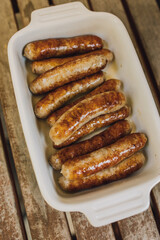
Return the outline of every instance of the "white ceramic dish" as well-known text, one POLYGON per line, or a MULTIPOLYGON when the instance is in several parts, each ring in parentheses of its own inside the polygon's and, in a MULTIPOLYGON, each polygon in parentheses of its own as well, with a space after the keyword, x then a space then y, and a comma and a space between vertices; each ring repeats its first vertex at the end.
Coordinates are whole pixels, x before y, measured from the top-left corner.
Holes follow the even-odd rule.
POLYGON ((47 203, 54 208, 63 211, 79 211, 84 213, 88 218, 92 225, 97 226, 101 226, 139 213, 145 210, 149 205, 149 198, 150 192, 153 186, 160 181, 160 153, 159 149, 160 137, 160 119, 153 99, 137 55, 129 36, 122 22, 115 16, 108 13, 92 12, 87 10, 81 3, 77 2, 34 11, 31 17, 31 21, 29 25, 15 34, 10 40, 8 46, 8 54, 10 67, 14 89, 22 125, 26 141, 35 173, 40 190, 47 203), (52 174, 51 168, 47 162, 48 138, 48 131, 47 126, 43 131, 43 122, 37 121, 33 111, 32 102, 32 97, 27 85, 28 74, 24 57, 22 55, 23 48, 29 42, 36 40, 48 38, 65 37, 80 35, 93 34, 100 36, 108 43, 109 49, 113 50, 116 61, 108 70, 108 76, 116 76, 123 81, 124 89, 125 94, 131 99, 132 111, 132 118, 138 131, 146 133, 149 140, 145 151, 147 159, 145 166, 135 174, 128 178, 117 182, 77 194, 68 194, 61 191, 56 182, 56 176, 52 174))

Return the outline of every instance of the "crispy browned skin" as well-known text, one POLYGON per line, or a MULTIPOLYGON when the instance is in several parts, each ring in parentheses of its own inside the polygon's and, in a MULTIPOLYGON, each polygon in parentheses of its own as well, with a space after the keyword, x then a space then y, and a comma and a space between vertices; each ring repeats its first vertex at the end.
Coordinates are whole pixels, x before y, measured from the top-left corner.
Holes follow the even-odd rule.
POLYGON ((32 93, 37 94, 41 94, 52 90, 63 85, 73 81, 78 80, 90 75, 98 72, 105 67, 108 61, 108 55, 112 54, 109 50, 103 49, 102 50, 96 51, 89 55, 84 57, 80 57, 76 60, 65 63, 62 65, 48 71, 42 74, 35 79, 30 85, 30 89, 32 93))
POLYGON ((24 51, 24 56, 30 60, 41 60, 46 58, 57 57, 64 57, 70 55, 84 53, 102 48, 103 44, 102 39, 96 36, 92 35, 83 35, 85 36, 80 36, 69 38, 49 39, 35 41, 30 43, 25 46, 24 51))
POLYGON ((47 121, 50 126, 51 126, 59 119, 62 114, 75 105, 84 99, 94 96, 94 95, 108 91, 112 91, 114 90, 116 91, 120 89, 121 85, 121 81, 116 79, 110 79, 106 81, 102 84, 102 85, 98 87, 89 93, 73 102, 61 108, 54 112, 48 117, 47 121))
POLYGON ((55 110, 61 106, 66 102, 78 94, 83 93, 92 89, 101 84, 104 80, 103 72, 99 72, 99 73, 92 75, 89 76, 81 80, 75 81, 58 88, 53 91, 49 93, 43 98, 35 105, 35 113, 37 117, 42 118, 46 118, 51 112, 55 110))
POLYGON ((122 120, 114 124, 101 133, 89 139, 73 145, 69 147, 64 148, 60 150, 55 154, 51 156, 50 161, 50 163, 54 169, 59 170, 61 169, 63 163, 67 161, 68 159, 72 159, 79 156, 84 155, 91 152, 99 149, 113 143, 120 138, 130 133, 132 128, 131 127, 130 123, 126 120, 122 120))
POLYGON ((49 136, 56 146, 57 145, 61 144, 72 136, 73 133, 79 129, 83 125, 88 122, 92 119, 101 115, 108 113, 113 112, 119 109, 125 105, 126 100, 124 94, 120 92, 113 91, 109 91, 104 93, 98 94, 90 98, 84 100, 74 106, 61 116, 58 120, 52 127, 49 133, 49 136))
POLYGON ((143 148, 145 146, 147 139, 145 135, 141 133, 135 133, 128 135, 118 140, 114 143, 108 146, 95 151, 86 155, 80 156, 73 159, 67 161, 62 165, 62 169, 61 172, 67 179, 71 180, 80 178, 85 177, 100 171, 106 168, 112 167, 113 166, 124 160, 125 158, 129 157, 139 150, 143 148))
POLYGON ((136 153, 132 156, 124 160, 118 164, 112 167, 103 170, 97 173, 84 178, 78 179, 72 181, 67 179, 63 176, 59 178, 59 183, 63 190, 70 192, 75 192, 91 188, 112 182, 118 180, 128 177, 130 175, 141 168, 144 164, 145 162, 145 158, 143 154, 144 153, 139 152, 137 153, 136 153))
POLYGON ((54 143, 54 148, 61 148, 65 146, 67 146, 81 138, 86 135, 92 132, 97 129, 107 126, 119 120, 125 119, 125 118, 129 116, 130 112, 130 108, 128 106, 124 106, 124 107, 112 113, 109 113, 95 118, 88 122, 79 129, 67 140, 61 144, 59 145, 55 145, 54 143))
MULTIPOLYGON (((32 62, 31 68, 32 66, 32 72, 37 74, 41 74, 47 71, 56 67, 64 64, 64 63, 78 59, 79 57, 83 57, 91 54, 93 53, 91 52, 81 55, 78 55, 70 57, 60 58, 54 58, 48 59, 37 61, 32 62)), ((113 55, 112 54, 108 54, 108 59, 106 60, 111 61, 113 57, 113 55)))

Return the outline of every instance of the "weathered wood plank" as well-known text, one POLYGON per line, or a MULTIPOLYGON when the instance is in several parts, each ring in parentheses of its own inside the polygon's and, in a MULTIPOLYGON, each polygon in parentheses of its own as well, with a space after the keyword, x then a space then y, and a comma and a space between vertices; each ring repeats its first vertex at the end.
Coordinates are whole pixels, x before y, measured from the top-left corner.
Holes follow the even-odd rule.
POLYGON ((142 1, 136 0, 134 1, 130 0, 126 0, 130 13, 138 31, 139 35, 140 38, 144 47, 146 54, 148 58, 159 89, 160 92, 160 69, 159 65, 160 61, 160 12, 157 4, 155 0, 140 0, 142 1))
MULTIPOLYGON (((75 2, 75 0, 52 0, 53 4, 56 5, 67 3, 71 2, 75 2)), ((78 2, 82 2, 88 9, 89 7, 89 5, 87 0, 81 0, 78 2)))
POLYGON ((134 46, 136 50, 141 63, 143 69, 145 74, 150 88, 155 101, 157 107, 160 113, 159 100, 157 89, 155 89, 155 85, 152 80, 152 76, 145 61, 144 57, 138 44, 136 40, 136 38, 128 20, 124 9, 122 5, 121 1, 117 0, 106 0, 108 1, 100 0, 98 1, 94 0, 90 0, 92 7, 94 11, 98 11, 109 12, 114 14, 121 19, 127 29, 128 32, 132 40, 134 46))
POLYGON ((11 5, 9 0, 5 1, 0 1, 0 6, 1 12, 0 19, 3 23, 0 29, 0 36, 1 34, 0 43, 1 47, 0 56, 0 69, 1 73, 0 78, 0 93, 1 101, 8 133, 12 151, 16 169, 23 197, 24 203, 31 232, 32 238, 37 240, 38 239, 50 239, 65 240, 70 239, 70 234, 68 229, 66 220, 65 216, 63 212, 59 212, 53 209, 46 204, 41 195, 37 184, 31 163, 29 155, 24 138, 20 121, 13 90, 11 79, 9 72, 8 62, 7 55, 7 44, 9 39, 17 30, 14 17, 12 10, 11 5))
POLYGON ((88 221, 84 214, 77 212, 73 212, 75 213, 71 213, 73 223, 73 227, 74 226, 77 239, 78 240, 98 240, 96 239, 105 240, 114 240, 116 239, 112 228, 111 225, 109 225, 102 227, 98 227, 96 228, 91 225, 88 221))
MULTIPOLYGON (((5 155, 4 148, 1 135, 0 136, 0 239, 6 240, 11 239, 26 239, 25 235, 25 231, 22 223, 22 219, 19 208, 16 195, 14 186, 12 185, 12 181, 10 175, 7 165, 7 160, 5 155)), ((2 132, 1 123, 0 124, 0 128, 2 134, 2 132)))
POLYGON ((30 21, 31 12, 36 9, 43 8, 43 7, 47 7, 48 5, 48 0, 26 0, 20 1, 22 0, 17 0, 19 9, 22 16, 22 18, 24 26, 26 26, 30 21))
MULTIPOLYGON (((145 231, 149 234, 152 234, 152 238, 150 238, 150 239, 158 239, 155 237, 159 236, 158 232, 156 228, 155 222, 151 209, 150 209, 145 212, 136 216, 118 222, 118 223, 123 239, 143 239, 138 237, 140 236, 142 237, 145 231), (155 231, 155 235, 150 232, 149 228, 154 229, 155 231), (133 238, 128 238, 128 234, 131 237, 132 233, 134 233, 133 238), (149 221, 149 226, 147 221, 149 221), (126 231, 123 230, 126 229, 126 231)), ((101 0, 97 2, 96 0, 91 0, 91 3, 94 11, 103 11, 110 12, 118 16, 123 22, 127 28, 128 31, 136 48, 137 52, 139 56, 144 69, 145 70, 146 70, 146 67, 139 49, 130 26, 123 7, 120 1, 116 0, 111 0, 105 1, 101 0)), ((148 77, 148 72, 144 71, 146 72, 146 73, 148 77)), ((145 239, 149 239, 149 238, 144 238, 145 239)), ((154 93, 154 88, 153 91, 154 93)))
POLYGON ((118 223, 123 240, 137 240, 141 239, 146 240, 156 240, 160 239, 160 237, 158 231, 153 215, 151 208, 150 208, 142 214, 139 214, 121 221, 118 223))

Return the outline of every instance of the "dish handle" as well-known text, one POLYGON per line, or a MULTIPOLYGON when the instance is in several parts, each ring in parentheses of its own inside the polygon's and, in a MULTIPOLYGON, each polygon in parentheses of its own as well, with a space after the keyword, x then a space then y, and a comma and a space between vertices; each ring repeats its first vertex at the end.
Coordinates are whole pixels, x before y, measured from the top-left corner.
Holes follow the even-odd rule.
POLYGON ((54 20, 64 20, 64 18, 68 18, 74 16, 81 15, 87 12, 92 12, 86 8, 81 2, 75 2, 73 3, 69 3, 56 6, 48 7, 33 11, 31 15, 31 20, 30 24, 36 24, 42 23, 51 22, 54 20))
POLYGON ((98 201, 97 200, 95 204, 90 205, 90 208, 86 211, 88 212, 84 211, 83 212, 94 227, 98 227, 112 223, 116 221, 122 220, 122 219, 133 216, 133 215, 138 214, 144 211, 149 207, 150 201, 150 189, 144 189, 144 191, 142 191, 142 189, 137 190, 136 188, 136 191, 124 192, 120 194, 116 194, 105 201, 98 201))

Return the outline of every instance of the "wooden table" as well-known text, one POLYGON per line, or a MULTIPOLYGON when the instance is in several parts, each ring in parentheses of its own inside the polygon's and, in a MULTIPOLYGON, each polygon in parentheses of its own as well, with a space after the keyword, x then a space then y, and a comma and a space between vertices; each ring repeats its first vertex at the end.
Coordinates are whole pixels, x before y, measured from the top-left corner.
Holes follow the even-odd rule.
MULTIPOLYGON (((84 215, 80 213, 64 213, 53 209, 46 204, 41 195, 37 184, 24 138, 18 112, 12 85, 8 63, 7 54, 7 44, 9 39, 16 31, 29 23, 31 12, 35 9, 72 1, 62 0, 12 0, 0 1, 0 84, 1 115, 0 128, 1 130, 0 143, 0 239, 6 240, 17 239, 26 239, 45 240, 49 239, 60 240, 78 239, 79 240, 102 240, 106 239, 113 240, 120 239, 127 240, 138 239, 149 240, 160 239, 160 184, 156 185, 151 193, 151 205, 148 210, 140 214, 100 228, 95 228, 91 226, 84 215)), ((82 0, 81 2, 88 8, 94 11, 110 12, 118 16, 123 22, 127 28, 138 54, 158 109, 160 110, 159 96, 160 84, 160 15, 158 1, 154 0, 82 0)))

